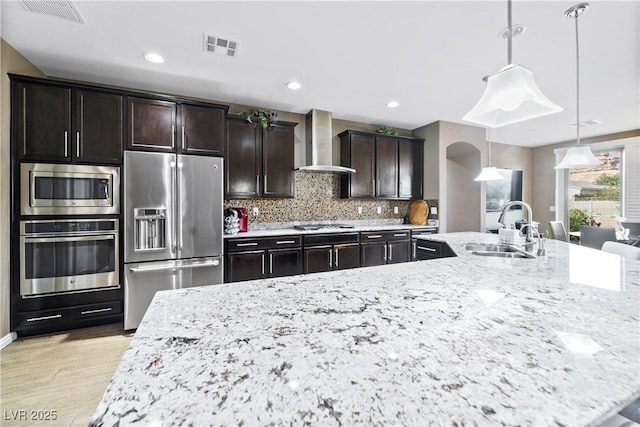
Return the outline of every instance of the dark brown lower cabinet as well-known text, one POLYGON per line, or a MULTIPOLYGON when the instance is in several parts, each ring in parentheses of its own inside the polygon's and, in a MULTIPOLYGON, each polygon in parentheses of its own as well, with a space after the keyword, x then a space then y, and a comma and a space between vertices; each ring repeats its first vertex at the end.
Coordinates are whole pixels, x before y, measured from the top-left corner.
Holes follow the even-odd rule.
POLYGON ((411 244, 410 240, 402 240, 400 241, 392 241, 387 243, 388 247, 388 252, 387 263, 400 263, 409 262, 411 259, 411 244))
POLYGON ((360 259, 359 244, 357 243, 319 246, 304 249, 304 274, 308 273, 325 272, 335 270, 342 270, 360 267, 360 259))
POLYGON ((371 266, 395 263, 409 262, 411 258, 411 239, 410 241, 411 232, 407 230, 390 230, 392 231, 372 232, 365 232, 361 233, 361 266, 371 266))
POLYGON ((351 244, 343 244, 334 246, 334 266, 336 270, 340 270, 356 268, 360 267, 360 258, 359 243, 353 243, 351 244))
POLYGON ((265 277, 265 250, 258 250, 256 251, 251 251, 232 253, 226 254, 226 268, 227 282, 236 282, 240 281, 260 279, 265 277))
POLYGON ((268 250, 267 253, 269 263, 267 272, 269 277, 279 277, 302 274, 302 251, 301 247, 296 249, 288 249, 268 250))
POLYGON ((225 240, 225 282, 234 282, 302 274, 303 270, 303 254, 301 244, 302 240, 300 236, 276 236, 256 239, 238 238, 225 240))

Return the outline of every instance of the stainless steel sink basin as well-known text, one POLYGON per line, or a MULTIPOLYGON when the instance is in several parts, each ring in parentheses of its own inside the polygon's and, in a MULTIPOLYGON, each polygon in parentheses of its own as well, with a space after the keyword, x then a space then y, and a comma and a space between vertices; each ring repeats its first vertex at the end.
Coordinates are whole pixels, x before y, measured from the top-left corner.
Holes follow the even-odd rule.
POLYGON ((508 258, 530 259, 535 257, 510 245, 500 244, 465 244, 464 247, 466 250, 470 251, 472 255, 508 258))

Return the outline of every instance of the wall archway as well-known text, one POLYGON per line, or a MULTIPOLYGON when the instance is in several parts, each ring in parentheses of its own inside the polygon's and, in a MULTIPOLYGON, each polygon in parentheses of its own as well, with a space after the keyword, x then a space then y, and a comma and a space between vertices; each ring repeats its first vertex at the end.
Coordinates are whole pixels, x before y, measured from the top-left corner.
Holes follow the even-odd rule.
POLYGON ((446 183, 447 187, 446 204, 446 232, 473 231, 482 231, 482 212, 483 208, 481 183, 473 180, 479 172, 481 163, 481 151, 473 144, 462 141, 458 141, 446 146, 446 183))

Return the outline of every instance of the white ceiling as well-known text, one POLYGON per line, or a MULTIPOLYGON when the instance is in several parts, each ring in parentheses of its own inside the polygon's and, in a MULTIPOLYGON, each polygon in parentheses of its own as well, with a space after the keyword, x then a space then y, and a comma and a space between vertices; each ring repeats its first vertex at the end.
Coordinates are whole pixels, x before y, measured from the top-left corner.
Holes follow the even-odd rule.
MULTIPOLYGON (((74 1, 87 24, 80 24, 27 11, 20 1, 0 1, 2 25, 1 36, 47 75, 302 113, 314 108, 332 111, 334 118, 412 129, 439 120, 463 123, 461 117, 476 104, 486 85, 481 79, 506 65, 506 41, 496 36, 506 25, 507 1, 474 1, 352 2, 292 1, 286 2, 74 1), (234 59, 203 52, 203 32, 240 41, 238 56, 234 59), (151 50, 162 54, 167 61, 159 65, 147 62, 142 55, 151 50), (302 82, 303 88, 295 92, 284 87, 289 80, 302 82), (385 107, 391 99, 401 104, 396 110, 385 107)), ((640 1, 593 0, 590 9, 580 17, 581 75, 581 121, 596 119, 604 123, 581 129, 583 137, 593 136, 640 128, 640 1)), ((538 86, 549 99, 563 107, 564 112, 492 130, 491 140, 523 146, 537 146, 575 138, 575 129, 568 126, 576 120, 575 35, 574 21, 564 17, 564 11, 578 1, 513 1, 513 22, 527 25, 526 33, 514 39, 513 59, 533 71, 538 86)))

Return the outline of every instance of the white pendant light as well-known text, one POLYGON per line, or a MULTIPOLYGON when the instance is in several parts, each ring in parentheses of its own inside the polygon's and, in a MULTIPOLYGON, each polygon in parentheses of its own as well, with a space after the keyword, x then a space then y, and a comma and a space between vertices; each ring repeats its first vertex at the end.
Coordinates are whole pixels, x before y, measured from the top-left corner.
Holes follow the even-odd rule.
POLYGON ((589 3, 580 3, 568 9, 565 13, 565 17, 570 18, 575 18, 576 44, 576 113, 577 117, 576 126, 576 146, 572 147, 568 149, 565 156, 562 161, 555 166, 556 169, 565 169, 598 165, 602 163, 595 158, 589 147, 580 144, 580 133, 579 94, 580 90, 579 81, 579 50, 578 27, 578 16, 588 9, 589 3))
POLYGON ((488 165, 485 167, 483 167, 480 173, 473 181, 492 181, 503 180, 505 179, 498 171, 496 167, 491 166, 491 151, 490 132, 488 127, 487 132, 486 140, 488 147, 488 165))
POLYGON ((512 63, 512 38, 524 32, 524 27, 520 25, 513 26, 511 20, 511 0, 508 0, 508 27, 501 32, 501 37, 508 39, 508 65, 496 73, 484 78, 487 83, 484 93, 478 103, 462 119, 466 121, 494 128, 562 111, 562 108, 555 104, 543 95, 536 84, 531 71, 521 65, 512 63))

